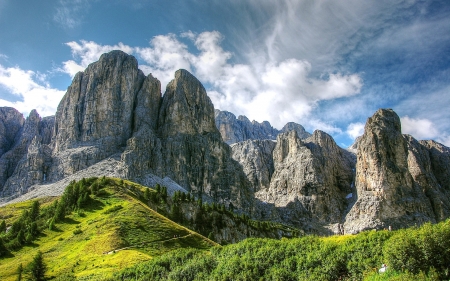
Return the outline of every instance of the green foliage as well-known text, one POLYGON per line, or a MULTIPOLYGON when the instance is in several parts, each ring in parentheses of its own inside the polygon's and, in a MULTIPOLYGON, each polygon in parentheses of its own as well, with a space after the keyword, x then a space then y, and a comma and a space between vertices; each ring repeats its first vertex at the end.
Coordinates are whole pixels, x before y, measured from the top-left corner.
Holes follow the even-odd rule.
POLYGON ((450 279, 450 219, 445 222, 435 225, 428 223, 420 228, 413 231, 407 230, 401 230, 384 245, 384 254, 388 263, 394 270, 401 271, 406 270, 414 274, 421 272, 427 273, 431 268, 435 268, 441 278, 450 279))
POLYGON ((150 189, 148 188, 146 188, 144 192, 144 199, 147 201, 151 200, 150 199, 150 189))
POLYGON ((32 222, 33 220, 33 222, 37 220, 39 216, 40 212, 40 205, 38 201, 36 199, 33 203, 31 208, 29 217, 32 222))
POLYGON ((122 205, 117 205, 115 206, 114 206, 108 209, 103 212, 104 214, 108 214, 113 213, 123 208, 122 205))
POLYGON ((0 234, 6 231, 6 222, 7 221, 3 220, 2 221, 0 224, 0 234))
POLYGON ((38 252, 29 266, 31 275, 31 280, 36 281, 41 281, 45 280, 45 277, 46 265, 45 265, 42 253, 39 250, 38 252))
POLYGON ((448 280, 449 265, 449 244, 450 220, 436 225, 427 224, 418 229, 411 229, 391 232, 387 231, 370 231, 351 236, 337 236, 326 238, 307 236, 301 238, 277 240, 269 239, 248 239, 236 244, 220 247, 215 247, 208 251, 192 251, 188 250, 174 251, 145 263, 126 269, 116 276, 116 280, 372 280, 448 280), (389 269, 385 274, 378 273, 378 267, 383 263, 387 263, 389 269), (415 265, 414 271, 405 265, 415 265), (398 264, 403 265, 403 270, 397 268, 398 264), (425 263, 419 266, 419 261, 425 263))

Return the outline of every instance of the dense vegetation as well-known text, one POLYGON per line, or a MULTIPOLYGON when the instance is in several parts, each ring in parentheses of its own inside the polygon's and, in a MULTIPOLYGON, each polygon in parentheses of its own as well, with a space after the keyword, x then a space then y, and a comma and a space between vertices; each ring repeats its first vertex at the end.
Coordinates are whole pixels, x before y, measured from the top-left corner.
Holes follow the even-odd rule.
POLYGON ((448 280, 450 276, 450 220, 436 225, 427 224, 422 227, 396 231, 370 231, 355 235, 338 236, 324 238, 313 236, 306 236, 301 238, 277 240, 269 239, 248 239, 239 243, 222 247, 214 247, 208 252, 191 249, 184 249, 171 252, 163 256, 124 270, 114 278, 122 280, 364 280, 448 280), (379 274, 377 270, 383 262, 389 266, 386 274, 379 274))
POLYGON ((155 210, 174 221, 207 237, 223 245, 227 244, 229 241, 215 239, 214 234, 227 227, 226 221, 232 221, 234 226, 241 225, 245 230, 244 234, 248 237, 252 237, 252 233, 257 234, 261 237, 276 237, 281 234, 287 237, 299 237, 302 233, 300 230, 277 223, 266 221, 261 221, 253 220, 247 215, 243 213, 237 214, 230 203, 230 208, 226 208, 223 204, 214 203, 204 203, 201 198, 197 199, 193 195, 176 190, 172 196, 168 196, 166 187, 162 187, 157 184, 153 190, 146 189, 143 196, 143 201, 155 210))
POLYGON ((41 199, 12 204, 0 208, 0 238, 2 249, 0 259, 0 280, 40 280, 52 280, 104 280, 114 272, 140 262, 146 261, 175 249, 186 248, 207 249, 216 244, 202 236, 173 222, 151 209, 141 201, 147 188, 128 181, 101 177, 85 179, 70 183, 61 197, 41 199), (35 233, 28 229, 38 229, 33 238, 26 239, 28 233, 35 233), (24 241, 18 238, 25 236, 24 242, 14 247, 12 241, 24 241), (14 226, 19 224, 20 228, 17 232, 14 226), (38 226, 33 228, 33 222, 38 226), (22 230, 23 234, 18 234, 22 230))

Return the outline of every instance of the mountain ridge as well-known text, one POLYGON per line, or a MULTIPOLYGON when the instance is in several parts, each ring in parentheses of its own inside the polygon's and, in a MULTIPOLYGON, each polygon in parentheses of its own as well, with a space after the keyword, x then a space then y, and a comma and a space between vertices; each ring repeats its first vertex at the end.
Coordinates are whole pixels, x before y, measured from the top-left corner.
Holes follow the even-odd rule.
POLYGON ((367 229, 381 229, 389 226, 404 227, 431 221, 441 221, 450 215, 449 193, 450 153, 447 147, 432 141, 418 141, 402 134, 400 120, 394 111, 381 109, 368 119, 364 133, 353 147, 354 154, 339 147, 330 135, 320 131, 308 134, 300 124, 289 123, 281 130, 274 129, 268 122, 250 122, 244 115, 237 118, 230 112, 216 111, 201 82, 186 70, 178 70, 162 96, 160 82, 150 74, 146 76, 138 68, 136 59, 120 51, 114 51, 103 55, 84 71, 77 74, 62 101, 54 118, 42 118, 33 110, 27 119, 11 109, 1 109, 0 132, 11 132, 0 139, 0 191, 4 203, 31 190, 37 197, 41 188, 59 193, 67 179, 106 175, 133 180, 144 185, 167 184, 171 191, 189 192, 205 201, 218 203, 254 218, 285 223, 318 234, 357 232, 367 229), (241 139, 246 141, 227 144, 241 139))

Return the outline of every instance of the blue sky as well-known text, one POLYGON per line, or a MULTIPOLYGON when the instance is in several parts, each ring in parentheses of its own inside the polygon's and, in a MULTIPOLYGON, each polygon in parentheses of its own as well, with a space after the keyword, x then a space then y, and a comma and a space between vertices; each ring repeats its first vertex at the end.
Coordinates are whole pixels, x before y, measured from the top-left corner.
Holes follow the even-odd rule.
POLYGON ((434 139, 450 147, 450 1, 437 1, 391 0, 387 1, 333 0, 283 0, 279 1, 257 0, 162 1, 148 0, 61 0, 27 1, 0 0, 0 106, 13 106, 26 115, 35 107, 42 116, 52 115, 75 73, 98 59, 102 53, 115 49, 120 49, 136 57, 145 74, 151 73, 161 81, 163 88, 172 78, 175 71, 180 68, 188 69, 203 83, 216 108, 227 110, 260 122, 266 120, 279 129, 289 121, 299 122, 309 131, 320 129, 331 134, 339 145, 345 147, 351 144, 356 136, 362 134, 364 123, 378 108, 392 108, 401 116, 403 132, 411 134, 418 139, 434 139))

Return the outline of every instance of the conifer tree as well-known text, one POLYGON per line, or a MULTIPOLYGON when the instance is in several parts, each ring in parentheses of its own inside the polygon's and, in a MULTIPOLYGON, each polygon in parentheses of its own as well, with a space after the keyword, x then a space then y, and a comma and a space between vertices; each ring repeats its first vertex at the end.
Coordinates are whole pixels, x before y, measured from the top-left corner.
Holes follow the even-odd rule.
POLYGON ((36 200, 34 200, 32 205, 30 213, 30 218, 32 222, 34 222, 38 219, 40 212, 40 205, 38 201, 36 200))
POLYGON ((5 220, 1 220, 3 221, 0 223, 0 233, 2 233, 6 231, 6 224, 5 220))
POLYGON ((36 281, 40 281, 45 280, 45 277, 46 265, 45 265, 42 253, 39 250, 38 252, 34 258, 30 265, 31 275, 31 280, 36 281))

